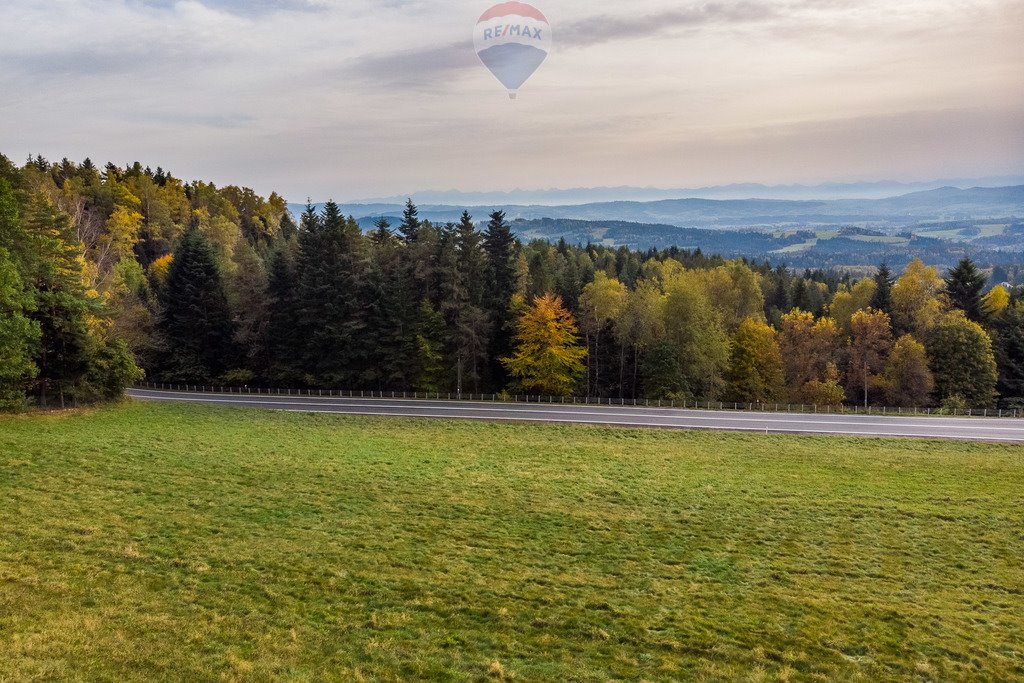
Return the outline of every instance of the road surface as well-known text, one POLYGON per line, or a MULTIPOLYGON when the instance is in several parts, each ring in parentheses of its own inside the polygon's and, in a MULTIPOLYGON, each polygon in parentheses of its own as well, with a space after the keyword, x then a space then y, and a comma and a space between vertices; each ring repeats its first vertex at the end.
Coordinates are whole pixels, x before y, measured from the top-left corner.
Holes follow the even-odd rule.
POLYGON ((741 432, 932 438, 1015 443, 1024 443, 1024 419, 1002 418, 906 417, 854 415, 744 412, 726 412, 644 407, 594 406, 564 404, 502 403, 435 400, 248 395, 182 392, 155 390, 130 390, 128 395, 137 400, 168 401, 311 413, 498 421, 588 424, 611 426, 711 430, 741 432))

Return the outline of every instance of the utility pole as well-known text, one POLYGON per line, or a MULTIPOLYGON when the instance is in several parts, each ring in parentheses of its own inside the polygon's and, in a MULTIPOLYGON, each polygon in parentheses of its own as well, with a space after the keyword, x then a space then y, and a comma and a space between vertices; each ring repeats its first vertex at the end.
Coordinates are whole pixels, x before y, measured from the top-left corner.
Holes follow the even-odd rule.
POLYGON ((866 410, 868 406, 868 364, 865 358, 864 369, 864 406, 866 410))

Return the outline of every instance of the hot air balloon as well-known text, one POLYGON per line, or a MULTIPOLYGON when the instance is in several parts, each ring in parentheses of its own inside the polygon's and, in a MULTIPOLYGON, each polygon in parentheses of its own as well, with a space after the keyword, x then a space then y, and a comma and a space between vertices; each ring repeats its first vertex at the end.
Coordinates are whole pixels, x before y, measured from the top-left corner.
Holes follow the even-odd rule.
POLYGON ((474 46, 481 61, 508 90, 510 99, 516 99, 517 91, 546 59, 551 45, 551 29, 544 15, 530 4, 514 1, 498 3, 486 11, 479 19, 474 32, 474 46))

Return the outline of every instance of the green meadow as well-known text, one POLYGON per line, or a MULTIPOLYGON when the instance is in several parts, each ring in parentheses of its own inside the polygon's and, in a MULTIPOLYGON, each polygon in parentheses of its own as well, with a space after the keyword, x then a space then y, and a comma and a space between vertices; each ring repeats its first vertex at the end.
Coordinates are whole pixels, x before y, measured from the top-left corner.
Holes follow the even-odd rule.
POLYGON ((0 680, 467 680, 990 681, 1024 679, 1024 454, 1020 447, 928 441, 798 437, 366 418, 130 403, 86 412, 0 417, 0 680))

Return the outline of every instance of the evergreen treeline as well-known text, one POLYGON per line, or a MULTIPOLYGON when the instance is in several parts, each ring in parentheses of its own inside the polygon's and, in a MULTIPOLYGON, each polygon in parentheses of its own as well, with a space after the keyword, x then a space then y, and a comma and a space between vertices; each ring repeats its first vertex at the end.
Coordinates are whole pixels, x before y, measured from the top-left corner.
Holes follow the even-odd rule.
POLYGON ((466 213, 458 223, 436 225, 421 219, 411 201, 396 226, 382 219, 367 235, 332 202, 292 219, 281 196, 259 197, 249 189, 183 181, 160 169, 33 159, 19 168, 0 155, 0 400, 9 407, 33 398, 41 403, 94 400, 117 395, 144 370, 151 381, 466 393, 509 391, 608 397, 688 398, 832 405, 844 402, 913 406, 987 406, 1024 400, 1024 300, 1000 285, 986 291, 987 278, 967 259, 944 276, 916 260, 897 278, 883 265, 873 278, 853 281, 849 275, 733 261, 675 248, 644 251, 537 241, 521 245, 501 211, 480 226, 466 213))

